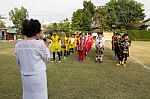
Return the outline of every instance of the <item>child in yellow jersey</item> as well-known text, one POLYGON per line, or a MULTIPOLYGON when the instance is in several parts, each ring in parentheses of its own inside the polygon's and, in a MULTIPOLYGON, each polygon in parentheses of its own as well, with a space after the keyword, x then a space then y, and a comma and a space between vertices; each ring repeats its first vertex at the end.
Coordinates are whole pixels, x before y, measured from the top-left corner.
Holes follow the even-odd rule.
POLYGON ((77 50, 77 45, 78 37, 75 33, 75 42, 74 49, 77 50))
POLYGON ((74 53, 75 43, 75 35, 74 34, 70 35, 72 36, 70 42, 70 52, 73 53, 74 53))
POLYGON ((70 38, 68 34, 65 36, 65 42, 66 50, 65 48, 66 54, 67 58, 69 54, 70 56, 70 38))
POLYGON ((60 38, 57 34, 57 32, 58 31, 54 30, 52 37, 51 35, 52 46, 51 44, 51 49, 53 54, 53 58, 52 62, 56 61, 55 58, 55 53, 57 52, 59 60, 57 61, 60 62, 61 62, 60 51, 60 45, 59 41, 60 43, 60 38))
POLYGON ((66 33, 64 32, 62 33, 61 42, 61 56, 62 58, 64 54, 64 58, 65 60, 67 56, 66 52, 67 54, 66 49, 66 33))

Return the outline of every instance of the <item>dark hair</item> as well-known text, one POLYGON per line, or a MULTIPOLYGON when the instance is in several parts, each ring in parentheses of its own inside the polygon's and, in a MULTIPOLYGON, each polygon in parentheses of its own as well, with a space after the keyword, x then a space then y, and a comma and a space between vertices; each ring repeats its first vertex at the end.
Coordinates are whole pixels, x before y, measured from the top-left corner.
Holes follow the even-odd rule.
POLYGON ((53 32, 57 32, 57 30, 53 30, 53 32))
POLYGON ((119 33, 115 33, 115 35, 121 36, 121 34, 119 33))
POLYGON ((81 36, 83 34, 81 33, 78 35, 81 36))
POLYGON ((97 32, 98 35, 103 35, 103 32, 97 32))
POLYGON ((89 31, 88 35, 92 35, 91 31, 90 33, 89 31))
POLYGON ((87 35, 87 33, 84 33, 84 35, 87 35))
POLYGON ((27 20, 27 19, 23 21, 22 26, 22 34, 28 37, 33 37, 34 36, 41 31, 41 23, 37 20, 32 20, 34 19, 27 20))
POLYGON ((121 37, 124 38, 126 36, 128 36, 128 34, 125 34, 121 37))

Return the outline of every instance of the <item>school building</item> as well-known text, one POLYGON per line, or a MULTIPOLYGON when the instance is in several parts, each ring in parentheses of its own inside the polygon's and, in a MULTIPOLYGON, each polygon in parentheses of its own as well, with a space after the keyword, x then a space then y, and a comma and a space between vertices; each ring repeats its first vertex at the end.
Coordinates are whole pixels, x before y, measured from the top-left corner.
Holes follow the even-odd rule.
POLYGON ((150 18, 149 18, 145 20, 144 20, 141 27, 142 30, 150 30, 150 18))
POLYGON ((0 28, 0 40, 16 40, 17 35, 17 31, 14 29, 10 27, 6 28, 0 28))

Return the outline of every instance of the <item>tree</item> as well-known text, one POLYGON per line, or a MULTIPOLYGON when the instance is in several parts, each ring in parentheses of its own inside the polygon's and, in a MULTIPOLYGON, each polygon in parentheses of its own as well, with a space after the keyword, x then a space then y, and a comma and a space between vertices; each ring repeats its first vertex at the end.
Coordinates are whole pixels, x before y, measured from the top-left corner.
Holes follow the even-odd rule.
POLYGON ((22 26, 21 28, 23 20, 29 17, 27 9, 23 7, 19 8, 21 9, 16 8, 15 7, 13 11, 12 9, 9 13, 10 19, 11 19, 13 23, 15 28, 19 30, 17 31, 21 31, 22 26))
POLYGON ((71 24, 68 19, 67 17, 66 19, 65 19, 62 21, 58 23, 51 23, 47 25, 48 24, 43 24, 42 27, 44 31, 44 34, 49 35, 49 36, 52 35, 52 31, 57 30, 60 32, 63 32, 61 31, 66 32, 70 32, 71 30, 71 24))
POLYGON ((84 10, 81 9, 79 9, 75 12, 73 12, 72 22, 71 26, 72 30, 81 30, 80 25, 81 25, 82 15, 82 11, 84 10))
POLYGON ((92 19, 95 12, 95 5, 90 1, 83 1, 83 8, 84 6, 82 13, 81 27, 82 31, 89 31, 93 28, 91 28, 92 23, 92 19))
POLYGON ((72 22, 72 29, 74 30, 89 31, 91 30, 92 18, 94 16, 92 16, 95 12, 95 5, 90 1, 83 1, 83 6, 84 8, 83 9, 79 9, 75 12, 73 13, 72 22))
POLYGON ((71 24, 68 19, 67 17, 66 19, 65 19, 61 22, 58 24, 58 28, 59 26, 58 30, 61 31, 66 32, 70 32, 71 30, 71 24))
POLYGON ((145 15, 143 7, 144 5, 134 0, 112 0, 106 4, 106 6, 108 14, 108 24, 111 28, 112 25, 116 25, 119 29, 134 29, 132 28, 136 29, 139 27, 137 26, 140 26, 142 20, 143 22, 145 15))
POLYGON ((82 17, 82 19, 80 25, 82 31, 90 31, 91 30, 92 18, 92 17, 89 10, 83 10, 82 17))
POLYGON ((93 18, 93 23, 95 24, 93 24, 96 29, 98 27, 103 30, 108 28, 107 23, 107 16, 108 18, 106 7, 104 6, 99 6, 96 10, 94 15, 93 18))
POLYGON ((6 18, 4 16, 3 18, 0 14, 0 28, 2 28, 6 27, 5 22, 2 20, 6 18))
POLYGON ((6 26, 4 21, 0 20, 0 28, 5 28, 6 26))
POLYGON ((88 1, 84 0, 83 3, 83 8, 84 6, 83 10, 88 10, 92 16, 95 12, 95 8, 96 8, 94 4, 90 1, 88 1))

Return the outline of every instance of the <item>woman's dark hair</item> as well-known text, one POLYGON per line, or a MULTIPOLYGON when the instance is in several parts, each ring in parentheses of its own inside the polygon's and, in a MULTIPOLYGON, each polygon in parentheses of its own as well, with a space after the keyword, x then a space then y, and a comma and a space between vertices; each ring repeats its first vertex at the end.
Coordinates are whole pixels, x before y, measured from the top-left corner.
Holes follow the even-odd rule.
POLYGON ((22 26, 22 34, 28 37, 33 37, 34 36, 41 31, 41 23, 37 20, 32 20, 34 19, 27 20, 27 19, 23 21, 22 26))

